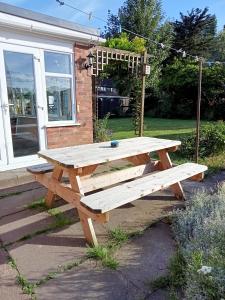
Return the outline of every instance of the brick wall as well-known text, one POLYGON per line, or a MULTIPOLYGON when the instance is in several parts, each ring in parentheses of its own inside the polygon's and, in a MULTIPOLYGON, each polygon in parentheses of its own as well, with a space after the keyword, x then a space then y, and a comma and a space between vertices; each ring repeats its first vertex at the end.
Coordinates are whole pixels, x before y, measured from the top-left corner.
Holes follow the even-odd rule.
POLYGON ((90 70, 82 69, 82 64, 86 61, 86 57, 90 51, 88 46, 80 45, 76 43, 74 47, 75 57, 75 97, 77 109, 76 108, 77 113, 76 120, 80 125, 60 127, 55 127, 47 128, 47 140, 48 148, 52 148, 63 147, 82 144, 91 143, 93 142, 93 135, 92 112, 92 79, 90 74, 90 70))

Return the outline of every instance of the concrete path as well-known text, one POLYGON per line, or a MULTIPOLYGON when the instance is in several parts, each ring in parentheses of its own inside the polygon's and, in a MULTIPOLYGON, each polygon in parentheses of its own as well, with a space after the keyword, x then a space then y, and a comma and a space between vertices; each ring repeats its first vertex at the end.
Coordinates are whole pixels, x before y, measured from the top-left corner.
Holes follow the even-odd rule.
MULTIPOLYGON (((183 204, 175 200, 169 191, 165 191, 149 196, 113 211, 110 216, 110 222, 103 226, 95 224, 96 233, 101 244, 107 243, 108 235, 108 230, 119 227, 128 233, 145 232, 140 236, 132 238, 113 254, 119 265, 118 269, 114 270, 103 268, 101 264, 87 258, 87 249, 77 214, 75 209, 62 201, 57 201, 55 210, 48 211, 41 206, 34 208, 30 208, 30 204, 44 195, 45 189, 33 183, 17 188, 0 192, 0 238, 1 242, 0 255, 0 299, 11 300, 41 299, 46 300, 55 299, 71 300, 96 299, 131 300, 150 299, 168 299, 167 291, 157 291, 152 293, 148 283, 167 272, 168 262, 175 248, 169 225, 161 221, 173 208, 183 204), (22 289, 16 282, 18 276, 23 284, 25 290, 33 294, 32 296, 23 294, 22 289)), ((225 171, 211 178, 207 178, 204 183, 184 182, 184 188, 189 198, 197 189, 214 189, 218 183, 225 181, 225 171)))

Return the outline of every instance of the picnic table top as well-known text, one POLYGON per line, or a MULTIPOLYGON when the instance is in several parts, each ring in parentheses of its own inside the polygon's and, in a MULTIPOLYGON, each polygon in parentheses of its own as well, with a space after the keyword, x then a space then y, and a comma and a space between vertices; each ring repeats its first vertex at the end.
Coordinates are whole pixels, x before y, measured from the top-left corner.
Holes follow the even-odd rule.
POLYGON ((181 142, 172 140, 162 139, 147 137, 139 137, 135 138, 131 138, 127 139, 119 140, 119 147, 115 148, 111 148, 110 141, 99 143, 87 144, 76 146, 61 148, 44 150, 37 153, 39 156, 45 158, 49 162, 60 165, 67 168, 80 168, 92 165, 105 163, 111 161, 122 159, 124 158, 142 154, 170 148, 178 146, 182 143, 181 142))

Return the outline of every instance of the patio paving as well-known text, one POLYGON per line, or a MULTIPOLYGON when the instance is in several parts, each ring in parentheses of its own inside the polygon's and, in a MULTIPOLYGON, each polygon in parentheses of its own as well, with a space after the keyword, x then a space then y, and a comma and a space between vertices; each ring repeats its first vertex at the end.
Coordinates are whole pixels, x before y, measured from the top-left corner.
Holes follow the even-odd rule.
MULTIPOLYGON (((0 272, 1 276, 0 291, 0 299, 9 300, 23 300, 30 299, 30 296, 22 294, 21 289, 16 283, 16 277, 18 273, 29 282, 33 284, 45 279, 35 290, 37 299, 50 300, 65 299, 118 299, 122 300, 145 299, 168 299, 167 291, 161 290, 152 293, 149 287, 146 283, 163 274, 167 271, 168 261, 174 251, 174 244, 169 225, 158 221, 163 219, 174 206, 183 205, 181 201, 174 200, 169 191, 160 192, 114 210, 110 215, 110 222, 104 226, 94 224, 99 241, 102 245, 107 239, 109 229, 119 227, 129 232, 145 231, 143 235, 132 239, 114 254, 119 262, 119 268, 114 271, 102 267, 94 261, 88 260, 86 256, 87 249, 76 211, 72 206, 61 201, 57 201, 56 207, 71 222, 67 225, 53 228, 56 218, 45 210, 35 209, 30 209, 26 206, 44 195, 45 189, 34 183, 17 188, 0 192, 0 238, 2 245, 0 249, 0 272), (8 264, 9 257, 15 260, 18 271, 8 264), (57 273, 55 279, 46 278, 52 273, 57 273), (74 267, 70 270, 66 270, 66 266, 72 263, 74 267), (149 227, 153 223, 157 225, 149 227), (21 240, 25 235, 26 239, 21 240)), ((225 182, 225 171, 206 179, 203 183, 187 182, 183 185, 188 197, 197 189, 207 189, 212 190, 219 183, 225 182)))
POLYGON ((114 271, 103 268, 93 261, 89 260, 65 274, 62 274, 37 289, 37 298, 41 300, 56 300, 65 299, 63 300, 78 299, 122 300, 129 299, 150 299, 152 293, 149 288, 148 283, 156 278, 165 274, 167 270, 166 266, 175 248, 168 224, 160 223, 148 230, 140 237, 133 240, 117 251, 115 255, 121 267, 114 271))

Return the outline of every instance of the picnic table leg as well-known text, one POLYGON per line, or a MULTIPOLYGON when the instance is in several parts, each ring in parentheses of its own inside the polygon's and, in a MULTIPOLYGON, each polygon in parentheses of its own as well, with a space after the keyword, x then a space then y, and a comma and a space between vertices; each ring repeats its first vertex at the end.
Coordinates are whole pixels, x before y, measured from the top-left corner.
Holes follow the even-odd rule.
MULTIPOLYGON (((158 153, 162 169, 165 170, 171 168, 172 168, 172 163, 168 153, 166 150, 159 150, 158 153)), ((183 189, 180 183, 181 182, 178 182, 170 187, 172 191, 177 199, 185 199, 185 197, 183 189)))
MULTIPOLYGON (((79 208, 77 208, 77 209, 81 223, 85 238, 86 238, 87 242, 91 245, 97 246, 98 244, 95 232, 91 218, 79 210, 79 208)), ((83 194, 80 178, 80 177, 75 174, 77 173, 71 172, 69 173, 69 177, 72 189, 76 192, 80 194, 82 196, 84 196, 84 192, 83 194)))
POLYGON ((92 221, 92 219, 84 214, 78 209, 78 213, 80 218, 81 223, 85 238, 86 238, 87 242, 91 245, 97 246, 98 244, 95 232, 92 221))
MULTIPOLYGON (((49 189, 45 197, 45 202, 47 207, 51 208, 54 202, 56 195, 57 194, 55 194, 50 190, 49 189)), ((56 166, 53 171, 52 176, 52 178, 58 181, 60 181, 62 177, 63 173, 63 169, 61 167, 57 166, 56 166)))

